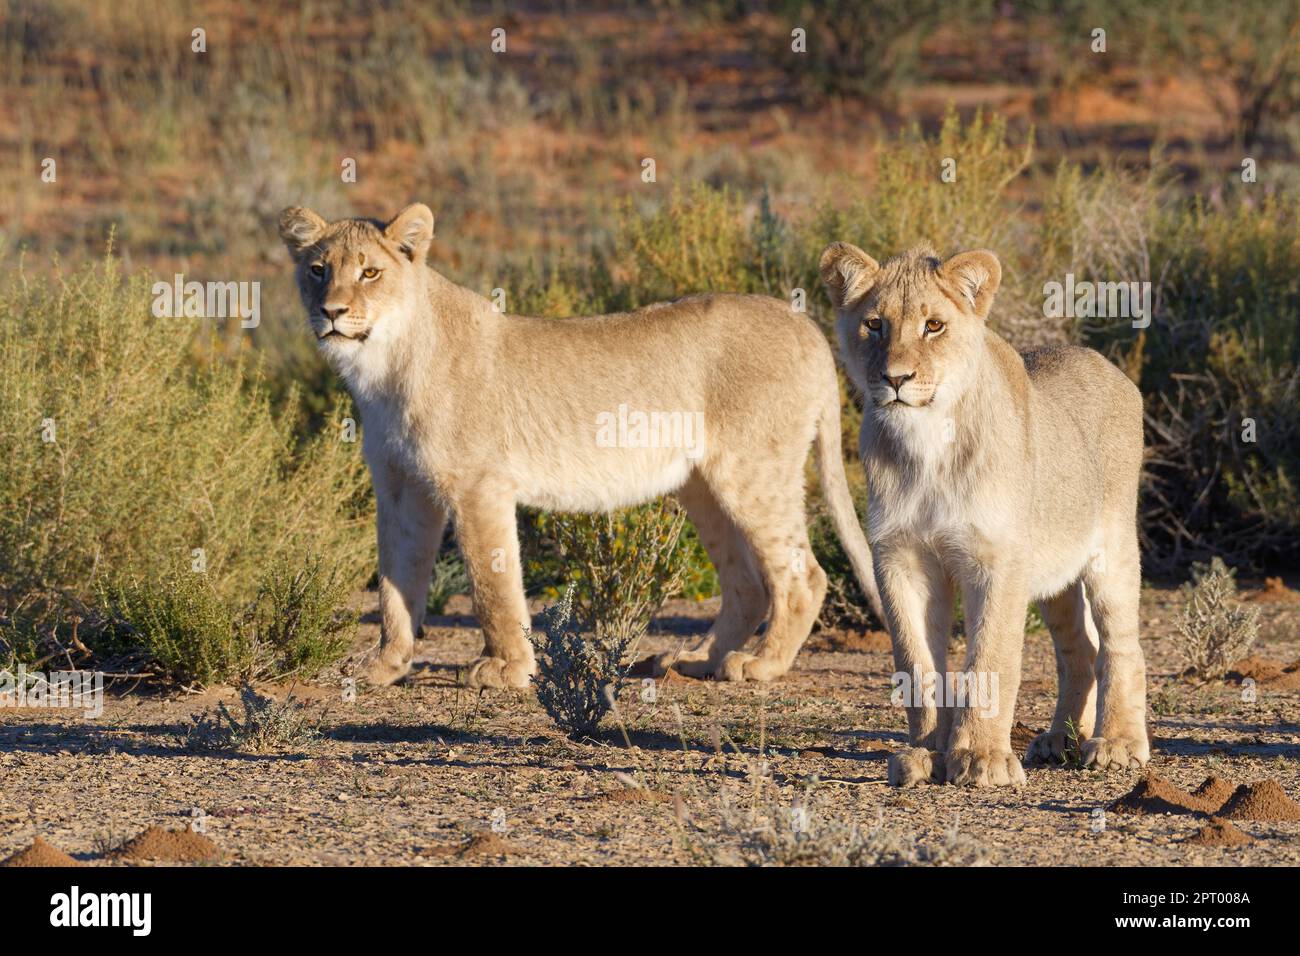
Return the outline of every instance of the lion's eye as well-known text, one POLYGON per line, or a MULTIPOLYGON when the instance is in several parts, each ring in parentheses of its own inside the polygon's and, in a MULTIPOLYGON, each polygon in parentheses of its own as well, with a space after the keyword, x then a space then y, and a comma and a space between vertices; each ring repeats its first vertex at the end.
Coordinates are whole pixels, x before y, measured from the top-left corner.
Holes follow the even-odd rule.
POLYGON ((310 270, 313 275, 317 277, 323 277, 325 269, 322 263, 315 263, 311 265, 310 270))
POLYGON ((379 274, 379 270, 372 267, 368 267, 363 270, 362 274, 362 278, 368 280, 376 278, 379 274))
POLYGON ((873 317, 865 320, 864 323, 865 327, 870 331, 877 332, 881 331, 883 324, 880 318, 873 317))
POLYGON ((934 319, 930 319, 925 324, 925 331, 930 334, 936 334, 943 331, 945 326, 943 322, 934 319))

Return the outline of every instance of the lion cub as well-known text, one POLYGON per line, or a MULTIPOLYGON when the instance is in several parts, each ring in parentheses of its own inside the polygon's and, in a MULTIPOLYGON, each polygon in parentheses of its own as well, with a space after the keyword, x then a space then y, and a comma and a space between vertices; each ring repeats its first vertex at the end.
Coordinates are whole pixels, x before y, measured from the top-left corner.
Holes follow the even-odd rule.
POLYGON ((803 470, 810 444, 816 442, 823 490, 831 517, 865 594, 878 606, 869 550, 850 498, 841 460, 839 395, 832 349, 814 323, 773 298, 735 295, 698 296, 625 314, 557 320, 502 314, 487 299, 444 278, 425 264, 435 220, 427 206, 415 203, 387 223, 352 219, 329 223, 306 208, 287 209, 279 230, 295 262, 296 280, 317 345, 351 390, 364 422, 363 449, 376 494, 382 639, 369 679, 385 685, 407 674, 423 616, 432 569, 449 515, 455 522, 486 647, 465 675, 470 685, 523 687, 534 673, 516 527, 516 506, 602 513, 674 492, 688 511, 718 572, 723 598, 720 613, 701 649, 659 660, 692 675, 765 681, 785 673, 808 635, 826 591, 826 576, 811 555, 805 522, 803 470), (766 616, 767 628, 751 654, 741 650, 766 616))
POLYGON ((1028 602, 1037 601, 1057 651, 1059 698, 1050 730, 1031 742, 1029 758, 1063 758, 1071 726, 1080 738, 1083 763, 1105 769, 1138 766, 1148 762, 1144 662, 1139 642, 1139 552, 1135 512, 1144 443, 1141 393, 1120 371, 1091 349, 1061 346, 1020 354, 984 324, 1001 279, 1001 264, 989 251, 970 251, 943 260, 919 247, 880 264, 852 244, 834 243, 823 253, 819 271, 837 310, 838 337, 847 371, 865 398, 860 447, 869 482, 869 535, 901 685, 912 689, 905 697, 911 749, 895 755, 888 772, 892 785, 907 786, 925 779, 972 785, 1020 784, 1026 777, 1010 743, 1028 602), (948 675, 946 659, 956 588, 962 589, 968 647, 963 673, 948 675), (933 694, 914 692, 929 681, 933 694))

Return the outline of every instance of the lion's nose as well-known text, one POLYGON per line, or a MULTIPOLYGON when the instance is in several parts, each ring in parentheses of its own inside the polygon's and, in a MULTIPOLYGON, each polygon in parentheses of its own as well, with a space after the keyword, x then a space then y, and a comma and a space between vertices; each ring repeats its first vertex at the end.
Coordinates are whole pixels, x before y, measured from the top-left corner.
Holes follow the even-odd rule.
POLYGON ((348 306, 344 305, 338 305, 326 304, 321 307, 321 311, 324 316, 333 321, 348 312, 348 306))
POLYGON ((903 384, 915 377, 915 372, 899 375, 891 375, 886 373, 882 376, 896 391, 900 390, 903 384))

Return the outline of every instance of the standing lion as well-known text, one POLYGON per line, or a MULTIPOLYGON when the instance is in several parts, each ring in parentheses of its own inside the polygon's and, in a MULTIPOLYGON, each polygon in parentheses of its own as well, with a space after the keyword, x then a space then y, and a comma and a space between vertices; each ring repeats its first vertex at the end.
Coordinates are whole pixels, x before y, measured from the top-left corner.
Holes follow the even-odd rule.
POLYGON ((985 324, 1002 272, 995 255, 975 250, 941 260, 928 248, 914 249, 881 264, 848 243, 834 243, 822 254, 820 273, 837 311, 837 331, 847 371, 866 399, 860 445, 869 483, 869 535, 898 672, 929 680, 938 693, 911 699, 907 711, 910 747, 890 761, 890 782, 904 787, 925 779, 977 785, 1021 784, 1026 778, 1009 740, 1019 680, 1027 605, 1037 600, 1055 643, 1060 693, 1051 729, 1032 741, 1029 758, 1062 758, 1069 733, 1078 733, 1084 763, 1104 769, 1143 765, 1149 760, 1143 655, 1139 643, 1140 577, 1136 506, 1143 451, 1143 401, 1135 385, 1094 350, 1066 346, 1019 354, 985 324), (963 682, 951 680, 946 659, 957 589, 962 594, 968 644, 963 682), (987 679, 996 696, 985 706, 947 699, 943 690, 987 679))
POLYGON ((816 444, 823 491, 833 522, 865 594, 879 607, 868 547, 851 501, 841 460, 839 394, 832 350, 815 324, 780 301, 758 296, 708 295, 652 306, 631 313, 555 320, 504 314, 487 299, 444 278, 425 264, 435 222, 428 207, 415 203, 387 223, 353 218, 330 223, 308 209, 288 208, 279 221, 311 329, 323 353, 353 394, 364 424, 363 448, 376 493, 382 642, 369 676, 375 683, 388 684, 408 673, 432 570, 448 517, 455 521, 486 646, 466 675, 471 686, 523 687, 535 672, 516 526, 516 506, 601 513, 673 493, 682 501, 717 569, 722 589, 722 609, 701 649, 661 661, 692 675, 767 681, 786 673, 814 623, 826 590, 826 577, 809 548, 804 508, 804 468, 810 444, 816 444), (752 651, 742 649, 766 617, 768 626, 752 651))

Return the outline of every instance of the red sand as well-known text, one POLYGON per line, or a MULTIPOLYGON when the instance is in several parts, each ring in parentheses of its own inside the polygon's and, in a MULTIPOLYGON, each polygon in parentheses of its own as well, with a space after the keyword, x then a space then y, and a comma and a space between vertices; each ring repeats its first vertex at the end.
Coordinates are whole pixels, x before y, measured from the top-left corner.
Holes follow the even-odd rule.
POLYGON ((1 862, 0 866, 9 867, 57 867, 82 866, 83 864, 49 844, 42 837, 37 836, 30 846, 16 852, 1 862))
POLYGON ((1214 815, 1207 824, 1199 829, 1197 833, 1186 839, 1185 843, 1204 846, 1231 847, 1248 845, 1254 842, 1253 838, 1236 827, 1230 822, 1214 815))
POLYGON ((1229 819, 1274 822, 1285 822, 1300 821, 1300 805, 1293 801, 1274 780, 1265 780, 1260 782, 1240 786, 1220 809, 1220 815, 1229 819))
POLYGON ((190 830, 169 830, 155 826, 151 826, 112 852, 112 856, 134 860, 151 860, 175 862, 199 862, 217 860, 220 856, 220 851, 208 837, 190 830))

